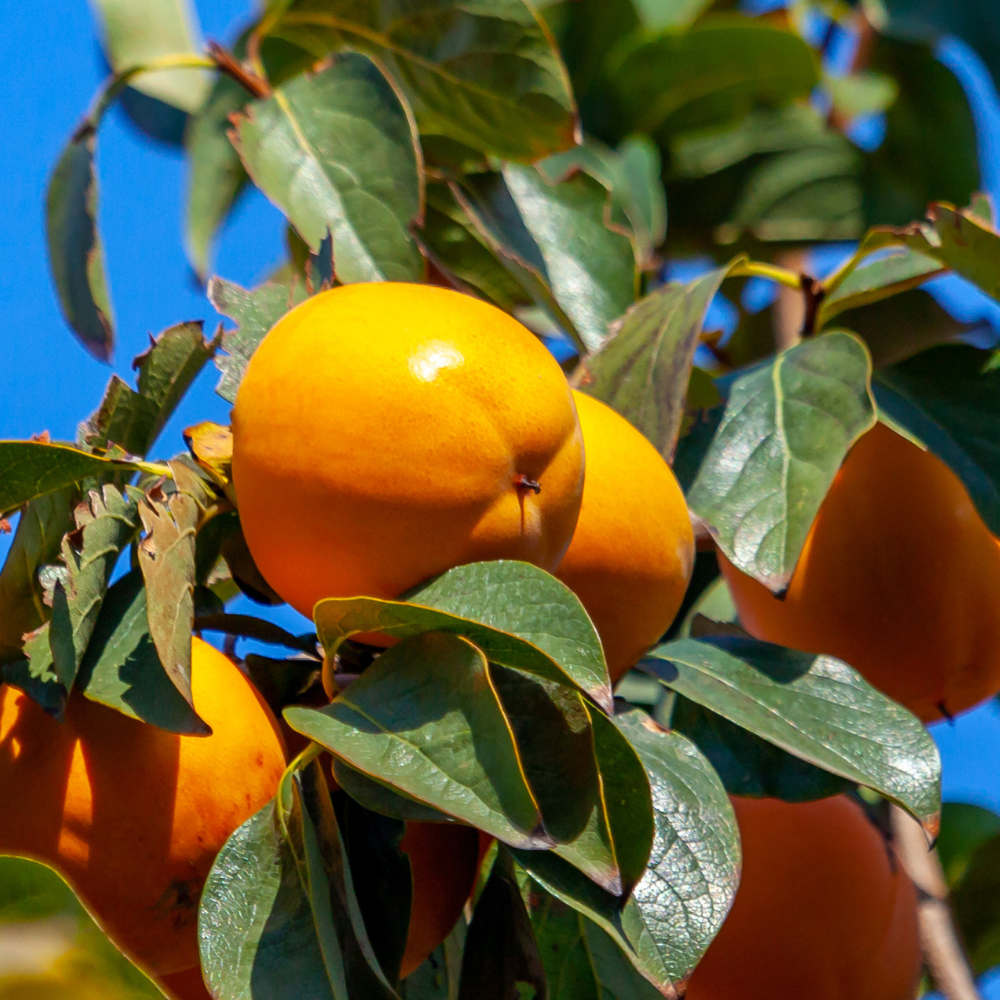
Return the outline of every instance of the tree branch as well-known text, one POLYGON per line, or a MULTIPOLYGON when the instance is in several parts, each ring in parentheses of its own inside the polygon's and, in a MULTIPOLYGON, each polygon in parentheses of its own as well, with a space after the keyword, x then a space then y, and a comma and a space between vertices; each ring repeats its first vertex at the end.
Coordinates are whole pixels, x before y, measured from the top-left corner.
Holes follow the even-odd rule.
POLYGON ((982 1000, 952 917, 948 901, 948 890, 937 852, 928 846, 924 832, 919 823, 898 806, 892 806, 892 821, 896 850, 904 867, 915 884, 918 892, 918 909, 921 943, 926 964, 936 986, 948 1000, 982 1000))

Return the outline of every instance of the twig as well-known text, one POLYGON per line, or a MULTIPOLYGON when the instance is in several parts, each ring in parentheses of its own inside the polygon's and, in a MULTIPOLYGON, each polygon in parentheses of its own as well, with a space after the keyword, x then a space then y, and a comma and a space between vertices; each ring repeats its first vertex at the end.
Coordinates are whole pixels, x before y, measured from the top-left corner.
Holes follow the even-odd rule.
MULTIPOLYGON (((773 306, 774 339, 776 348, 780 351, 796 345, 801 339, 806 313, 806 301, 802 291, 801 277, 796 288, 792 288, 783 283, 778 286, 778 294, 773 306)), ((785 270, 794 272, 799 275, 803 273, 807 257, 805 250, 784 251, 778 258, 778 264, 785 270)))
POLYGON ((898 806, 892 806, 892 823, 897 852, 903 865, 916 886, 918 894, 918 916, 922 949, 927 967, 937 987, 948 1000, 982 1000, 956 929, 948 902, 948 889, 937 852, 929 847, 923 830, 918 822, 898 806))
POLYGON ((271 89, 266 80, 244 68, 236 58, 216 42, 208 41, 206 48, 208 54, 219 70, 239 84, 253 96, 259 99, 265 99, 271 96, 271 89))

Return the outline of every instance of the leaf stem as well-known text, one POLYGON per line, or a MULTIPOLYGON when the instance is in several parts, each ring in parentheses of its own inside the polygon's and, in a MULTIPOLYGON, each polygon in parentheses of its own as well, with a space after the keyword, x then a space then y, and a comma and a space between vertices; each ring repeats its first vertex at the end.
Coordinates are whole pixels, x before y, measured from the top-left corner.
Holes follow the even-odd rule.
POLYGON ((217 43, 210 40, 207 44, 208 52, 218 70, 235 81, 253 96, 258 99, 265 99, 271 96, 271 89, 263 74, 263 68, 260 64, 259 56, 253 63, 253 72, 249 72, 234 56, 217 43))
POLYGON ((730 277, 760 277, 769 279, 787 287, 797 290, 802 289, 801 276, 798 272, 776 265, 750 260, 736 262, 729 274, 730 277))

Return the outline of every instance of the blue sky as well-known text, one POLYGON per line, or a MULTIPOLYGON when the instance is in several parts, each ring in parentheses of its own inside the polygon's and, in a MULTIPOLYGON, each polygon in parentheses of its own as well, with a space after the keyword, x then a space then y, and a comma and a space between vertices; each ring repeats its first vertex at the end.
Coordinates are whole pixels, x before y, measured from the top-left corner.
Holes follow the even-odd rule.
MULTIPOLYGON (((0 35, 5 94, 0 104, 0 187, 4 194, 0 216, 0 306, 3 361, 0 365, 0 438, 21 438, 46 429, 57 439, 73 439, 77 422, 95 407, 112 370, 131 382, 130 360, 147 345, 147 334, 182 320, 203 318, 211 329, 219 319, 190 274, 182 252, 181 228, 184 170, 181 154, 137 135, 117 110, 108 115, 99 137, 98 164, 102 196, 100 213, 119 336, 113 369, 90 358, 70 335, 59 314, 48 275, 42 212, 44 188, 51 167, 102 78, 103 67, 85 0, 51 0, 38 4, 7 4, 7 30, 0 35)), ((943 755, 945 798, 973 802, 1000 810, 1000 712, 990 704, 934 731, 943 755)), ((278 212, 255 192, 243 200, 223 233, 214 271, 247 286, 260 280, 283 258, 284 224, 278 212)), ((987 76, 962 46, 946 43, 941 57, 959 73, 973 100, 985 162, 984 187, 1000 195, 1000 102, 987 76)), ((180 428, 206 418, 228 423, 228 406, 212 392, 217 373, 206 369, 161 439, 162 452, 181 450, 180 428)), ((205 37, 230 41, 250 8, 246 0, 201 0, 198 6, 205 37)), ((999 308, 950 279, 940 287, 941 298, 968 318, 994 318, 999 308)), ((299 631, 307 625, 294 612, 284 611, 284 623, 299 631)), ((0 538, 0 557, 6 551, 7 539, 0 538)))

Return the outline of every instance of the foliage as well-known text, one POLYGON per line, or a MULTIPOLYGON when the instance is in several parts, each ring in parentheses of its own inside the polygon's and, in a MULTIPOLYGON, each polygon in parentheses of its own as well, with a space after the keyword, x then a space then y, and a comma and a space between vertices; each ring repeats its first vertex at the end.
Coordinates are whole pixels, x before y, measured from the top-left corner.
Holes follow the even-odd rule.
MULTIPOLYGON (((20 518, 0 582, 0 675, 58 716, 72 692, 174 733, 205 733, 190 699, 190 632, 205 628, 286 647, 294 659, 247 658, 247 671, 309 748, 289 767, 275 800, 235 831, 208 876, 199 911, 203 970, 220 998, 619 998, 676 996, 724 920, 738 885, 740 844, 727 792, 809 800, 860 786, 908 809, 933 835, 940 817, 940 760, 922 725, 841 661, 766 644, 705 618, 654 649, 640 668, 670 692, 673 716, 614 699, 597 633, 576 596, 542 569, 506 561, 461 566, 392 601, 361 595, 317 604, 314 634, 292 635, 257 617, 227 614, 224 604, 241 591, 263 604, 279 601, 254 565, 241 532, 228 429, 199 423, 184 434, 190 454, 148 461, 159 432, 210 358, 222 372, 217 393, 232 404, 252 353, 282 314, 328 286, 361 281, 433 281, 481 296, 520 316, 558 351, 575 383, 627 416, 675 466, 692 510, 729 560, 779 594, 787 587, 819 507, 847 451, 879 418, 904 432, 955 470, 993 534, 1000 533, 998 355, 953 340, 965 330, 926 308, 903 312, 925 280, 951 270, 1000 298, 1000 235, 980 197, 971 111, 956 80, 927 44, 946 31, 965 36, 1000 73, 996 19, 978 20, 976 0, 923 3, 886 0, 880 22, 846 6, 822 5, 829 32, 860 32, 868 61, 839 76, 790 15, 753 17, 711 0, 412 0, 269 0, 229 51, 201 46, 180 2, 94 4, 113 74, 54 166, 45 207, 53 284, 69 327, 97 359, 113 355, 114 314, 101 247, 95 155, 102 115, 119 98, 141 127, 179 113, 189 166, 186 247, 199 277, 207 279, 213 241, 245 184, 254 184, 287 216, 292 253, 272 280, 250 290, 211 276, 207 297, 234 326, 206 341, 198 323, 166 329, 138 359, 135 389, 116 376, 75 443, 0 441, 0 513, 20 518), (421 970, 400 984, 388 946, 408 884, 389 886, 379 916, 359 900, 360 864, 345 814, 466 823, 497 839, 473 913, 421 970), (766 314, 743 307, 728 339, 705 327, 712 300, 753 280, 805 298, 805 325, 774 344, 766 314), (856 252, 824 279, 787 266, 790 251, 843 238, 859 241, 856 252), (849 140, 854 118, 885 113, 886 146, 866 153, 849 140), (323 655, 345 684, 329 705, 306 699, 323 655), (695 253, 709 261, 690 282, 664 280, 664 262, 695 253), (339 787, 331 797, 317 758, 331 754, 339 787), (388 650, 364 645, 374 632, 397 642, 388 650), (133 568, 114 578, 122 553, 133 568)), ((997 824, 946 810, 941 847, 977 969, 1000 961, 997 824)), ((682 614, 688 614, 714 573, 697 573, 682 614)), ((126 968, 129 996, 149 990, 126 968)))

